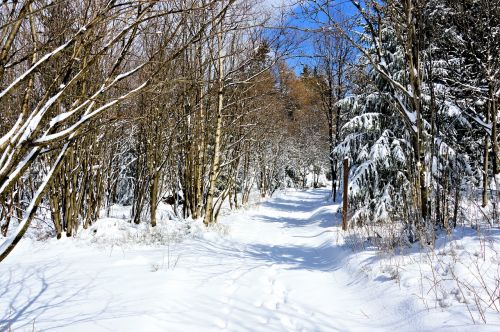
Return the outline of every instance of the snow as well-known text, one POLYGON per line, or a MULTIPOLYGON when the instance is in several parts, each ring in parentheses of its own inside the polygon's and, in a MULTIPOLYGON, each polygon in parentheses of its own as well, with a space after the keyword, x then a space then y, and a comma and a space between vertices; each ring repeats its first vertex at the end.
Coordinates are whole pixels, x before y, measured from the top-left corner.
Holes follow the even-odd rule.
MULTIPOLYGON (((17 167, 15 168, 5 180, 5 181, 0 188, 0 193, 2 193, 10 186, 12 181, 18 176, 18 174, 24 170, 28 162, 38 153, 40 149, 38 147, 34 147, 36 148, 31 149, 24 159, 18 163, 17 167)), ((2 169, 0 169, 0 172, 6 172, 10 159, 7 159, 2 169)))
POLYGON ((199 221, 169 221, 160 217, 159 227, 168 227, 177 235, 175 241, 123 245, 123 239, 154 231, 143 225, 130 225, 119 216, 127 211, 118 208, 112 211, 111 218, 101 220, 74 238, 39 242, 24 239, 0 267, 0 329, 76 331, 302 331, 430 331, 438 328, 443 331, 463 330, 486 331, 500 328, 500 315, 489 317, 488 325, 473 325, 463 304, 453 303, 445 309, 430 307, 417 297, 420 272, 386 265, 376 250, 353 252, 349 246, 352 238, 347 236, 345 244, 339 226, 338 204, 331 204, 327 188, 283 193, 256 206, 223 216, 219 227, 205 230, 199 221))
POLYGON ((69 111, 60 114, 54 117, 50 122, 50 127, 54 127, 56 124, 61 122, 65 120, 74 114, 74 111, 69 111))
POLYGON ((448 108, 448 114, 450 117, 457 116, 461 115, 462 111, 457 106, 450 102, 445 102, 445 103, 448 108))
MULTIPOLYGON (((38 207, 42 196, 46 188, 49 184, 52 177, 54 173, 63 159, 67 150, 69 146, 69 143, 66 143, 59 154, 57 159, 54 163, 50 170, 44 178, 43 182, 39 186, 37 190, 34 194, 30 204, 27 209, 27 212, 25 216, 19 224, 15 232, 12 233, 5 239, 0 243, 0 253, 3 253, 9 250, 9 249, 17 240, 19 236, 23 236, 24 232, 28 229, 28 226, 34 212, 38 207)), ((25 161, 21 162, 16 171, 16 172, 25 165, 27 158, 25 161)), ((0 193, 2 193, 6 187, 0 187, 0 193)), ((4 185, 5 186, 10 182, 11 177, 4 185)))
MULTIPOLYGON (((84 124, 99 114, 118 103, 126 99, 131 95, 138 92, 148 85, 149 81, 145 81, 137 87, 133 89, 99 107, 91 112, 90 111, 94 104, 94 102, 91 102, 88 108, 86 113, 76 122, 70 126, 65 129, 53 134, 46 134, 40 138, 35 141, 35 143, 41 145, 50 143, 51 141, 60 140, 71 135, 74 135, 79 128, 84 124)), ((56 124, 61 118, 56 118, 51 124, 56 124)), ((116 78, 112 83, 117 82, 116 78)), ((69 112, 76 112, 74 110, 69 112)))
MULTIPOLYGON (((23 113, 19 114, 18 118, 16 122, 8 132, 0 138, 0 149, 2 149, 4 147, 14 134, 18 127, 19 128, 20 127, 23 119, 23 113)), ((1 159, 0 157, 0 164, 1 166, 3 159, 3 155, 1 159)))
POLYGON ((72 44, 75 40, 75 36, 65 43, 61 45, 52 51, 46 54, 42 57, 34 64, 30 68, 20 75, 8 86, 4 90, 0 92, 0 99, 4 97, 10 90, 21 82, 36 69, 42 64, 62 51, 72 44))

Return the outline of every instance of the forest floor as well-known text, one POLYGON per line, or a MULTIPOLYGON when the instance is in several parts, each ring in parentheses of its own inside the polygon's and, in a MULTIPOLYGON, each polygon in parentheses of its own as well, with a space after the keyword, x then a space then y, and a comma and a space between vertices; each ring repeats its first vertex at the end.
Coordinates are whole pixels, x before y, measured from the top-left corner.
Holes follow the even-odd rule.
POLYGON ((0 331, 64 331, 376 331, 432 331, 437 330, 460 331, 477 331, 496 330, 500 325, 498 314, 486 324, 473 325, 465 305, 431 308, 415 295, 415 288, 388 277, 374 277, 361 269, 361 262, 371 259, 373 267, 380 264, 376 253, 358 254, 345 245, 340 237, 338 206, 330 203, 328 189, 286 192, 259 204, 222 217, 220 229, 193 234, 169 246, 121 246, 89 245, 88 238, 38 241, 24 240, 0 266, 0 331))

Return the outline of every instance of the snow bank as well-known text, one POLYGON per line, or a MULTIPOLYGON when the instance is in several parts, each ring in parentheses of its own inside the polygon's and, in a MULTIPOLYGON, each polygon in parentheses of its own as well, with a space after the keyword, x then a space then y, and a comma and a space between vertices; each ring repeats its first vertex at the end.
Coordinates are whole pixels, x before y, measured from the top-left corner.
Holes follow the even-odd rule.
POLYGON ((179 241, 184 236, 189 233, 189 224, 180 222, 176 220, 159 221, 156 227, 151 227, 149 224, 143 223, 137 225, 126 220, 111 218, 104 218, 99 220, 87 229, 79 232, 77 236, 78 239, 102 246, 127 245, 125 246, 140 245, 145 245, 149 246, 162 245, 179 241))
POLYGON ((109 213, 110 217, 105 217, 98 220, 86 229, 81 229, 75 237, 77 241, 100 247, 122 246, 127 247, 156 247, 168 245, 180 242, 187 238, 201 238, 215 241, 219 238, 229 233, 229 227, 221 224, 216 224, 208 228, 203 224, 202 219, 194 220, 192 218, 184 219, 175 216, 170 206, 164 204, 160 204, 157 219, 157 224, 154 228, 147 222, 142 222, 139 224, 132 223, 128 217, 130 214, 130 207, 116 205, 111 208, 109 213))
MULTIPOLYGON (((496 228, 488 228, 475 230, 468 227, 457 227, 449 236, 445 233, 440 234, 435 244, 435 249, 429 246, 422 248, 420 244, 416 244, 411 248, 379 251, 367 242, 356 247, 364 249, 355 253, 350 259, 350 264, 355 266, 370 279, 381 282, 394 282, 404 291, 420 299, 428 309, 433 308, 444 310, 456 310, 463 313, 474 323, 500 323, 500 255, 498 249, 500 238, 500 230, 496 228)), ((353 248, 355 236, 351 235, 345 245, 353 248)), ((358 241, 363 237, 359 236, 358 241)))

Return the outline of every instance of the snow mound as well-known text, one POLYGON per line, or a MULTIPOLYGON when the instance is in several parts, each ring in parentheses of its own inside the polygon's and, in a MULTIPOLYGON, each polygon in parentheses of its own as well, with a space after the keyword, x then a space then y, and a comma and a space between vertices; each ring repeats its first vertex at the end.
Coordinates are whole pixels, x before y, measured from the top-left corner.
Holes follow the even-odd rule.
POLYGON ((127 219, 111 218, 102 218, 97 221, 88 228, 80 231, 75 237, 85 243, 93 244, 99 247, 126 246, 125 247, 149 246, 158 247, 181 242, 187 238, 195 238, 218 242, 223 240, 225 236, 229 234, 230 230, 229 226, 217 223, 208 227, 204 225, 201 219, 196 220, 190 219, 174 219, 168 220, 164 219, 160 219, 154 228, 148 223, 144 222, 136 224, 127 219))
POLYGON ((99 220, 87 229, 80 231, 77 236, 78 239, 95 244, 99 246, 132 246, 136 245, 157 246, 166 245, 172 243, 179 242, 184 238, 192 233, 191 229, 196 222, 189 220, 184 221, 180 220, 160 220, 154 228, 148 223, 135 224, 127 220, 112 218, 104 218, 99 220))
MULTIPOLYGON (((441 233, 436 240, 435 247, 428 246, 422 247, 417 243, 410 248, 379 251, 361 248, 351 259, 351 265, 359 267, 370 279, 380 282, 392 281, 421 300, 427 308, 453 308, 467 314, 473 323, 498 323, 498 314, 500 310, 500 256, 497 245, 500 241, 500 231, 495 228, 488 228, 475 230, 468 227, 456 227, 451 234, 441 233)), ((346 244, 353 248, 348 242, 346 237, 346 244)))

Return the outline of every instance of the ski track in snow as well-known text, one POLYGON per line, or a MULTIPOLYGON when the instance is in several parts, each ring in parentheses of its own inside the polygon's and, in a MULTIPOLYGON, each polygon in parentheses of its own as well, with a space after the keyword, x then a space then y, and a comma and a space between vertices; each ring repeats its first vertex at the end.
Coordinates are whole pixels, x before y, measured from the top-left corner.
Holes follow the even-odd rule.
POLYGON ((401 290, 395 282, 372 281, 348 263, 351 251, 336 243, 340 215, 336 213, 338 206, 330 204, 326 188, 313 190, 291 192, 269 200, 255 207, 223 217, 221 222, 230 226, 230 234, 224 237, 214 233, 198 238, 190 238, 169 248, 126 249, 122 248, 99 249, 71 240, 39 242, 23 241, 0 267, 0 331, 33 331, 73 331, 386 331, 477 330, 488 330, 487 326, 473 326, 464 318, 458 319, 452 311, 426 310, 416 297, 401 290))

